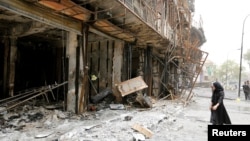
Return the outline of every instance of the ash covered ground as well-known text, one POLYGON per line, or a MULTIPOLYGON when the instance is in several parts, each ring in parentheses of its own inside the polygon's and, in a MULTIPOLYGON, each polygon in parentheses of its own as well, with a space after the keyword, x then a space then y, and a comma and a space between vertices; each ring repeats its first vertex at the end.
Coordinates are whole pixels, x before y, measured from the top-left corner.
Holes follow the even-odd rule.
MULTIPOLYGON (((196 140, 203 141, 207 141, 207 127, 209 124, 210 113, 209 109, 211 92, 210 88, 196 88, 192 91, 195 93, 189 104, 184 106, 183 99, 167 100, 161 100, 154 103, 152 108, 140 108, 132 107, 119 110, 113 110, 108 107, 102 109, 98 111, 89 112, 79 115, 68 112, 64 112, 57 109, 49 110, 43 107, 36 107, 24 106, 20 111, 13 113, 6 113, 1 116, 0 125, 1 125, 0 138, 1 141, 26 141, 30 140, 43 141, 131 141, 135 140, 158 141, 191 141, 196 140), (135 124, 142 128, 139 131, 134 129, 135 124), (142 132, 146 130, 148 132, 142 132)), ((226 91, 226 94, 224 102, 230 117, 233 124, 250 124, 249 116, 250 114, 250 101, 245 101, 242 94, 240 102, 236 100, 237 96, 237 91, 226 91)))

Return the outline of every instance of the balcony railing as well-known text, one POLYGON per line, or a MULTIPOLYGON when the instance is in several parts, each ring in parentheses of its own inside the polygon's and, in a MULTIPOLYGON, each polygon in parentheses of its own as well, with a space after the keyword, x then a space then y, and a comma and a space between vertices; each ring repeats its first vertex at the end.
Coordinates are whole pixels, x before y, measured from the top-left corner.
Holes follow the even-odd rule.
POLYGON ((151 27, 157 32, 161 34, 162 35, 164 35, 164 28, 163 28, 165 24, 164 24, 166 20, 165 17, 165 9, 164 5, 160 5, 155 2, 157 1, 151 1, 151 3, 148 3, 144 0, 118 0, 122 3, 132 12, 138 16, 138 18, 139 18, 151 27), (156 9, 160 9, 161 10, 156 10, 156 9))
MULTIPOLYGON (((118 0, 139 18, 143 21, 149 26, 157 32, 163 37, 169 39, 171 39, 175 35, 173 35, 175 31, 174 32, 173 26, 169 23, 167 18, 169 17, 168 12, 166 4, 171 4, 169 3, 163 3, 164 1, 157 3, 157 1, 153 0, 148 1, 144 0, 118 0)), ((184 22, 190 22, 190 12, 188 8, 188 2, 186 2, 182 0, 174 0, 172 4, 176 5, 176 9, 180 10, 175 12, 180 12, 181 14, 180 20, 184 20, 184 22)), ((172 19, 172 21, 178 21, 173 19, 172 19)), ((177 22, 176 25, 178 24, 177 22)))

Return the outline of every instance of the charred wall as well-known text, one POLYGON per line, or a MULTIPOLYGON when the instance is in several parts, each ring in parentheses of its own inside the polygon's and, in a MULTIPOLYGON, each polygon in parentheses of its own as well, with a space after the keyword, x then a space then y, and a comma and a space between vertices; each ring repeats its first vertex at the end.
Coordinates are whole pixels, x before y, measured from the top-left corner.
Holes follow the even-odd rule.
POLYGON ((120 40, 110 39, 92 34, 90 34, 87 48, 88 54, 88 60, 89 66, 88 64, 89 70, 88 69, 89 89, 89 98, 91 104, 93 101, 91 98, 102 93, 104 91, 108 89, 111 89, 114 97, 115 97, 114 101, 121 101, 121 96, 119 92, 117 90, 115 85, 120 82, 121 82, 123 78, 121 77, 125 74, 123 72, 124 68, 123 64, 127 64, 126 63, 124 59, 124 42, 120 40))
MULTIPOLYGON (((39 39, 34 39, 34 36, 27 36, 29 37, 17 38, 17 49, 15 65, 15 72, 14 89, 15 95, 21 93, 30 89, 35 89, 44 86, 46 86, 65 81, 64 75, 65 69, 63 64, 65 60, 63 60, 64 56, 64 49, 61 43, 57 41, 53 41, 44 39, 44 40, 39 39)), ((5 42, 0 44, 1 48, 0 50, 1 56, 1 61, 0 66, 9 66, 8 61, 4 61, 5 59, 9 60, 9 55, 3 52, 8 52, 8 47, 3 48, 4 44, 8 45, 9 40, 5 40, 5 42)), ((4 98, 8 97, 7 92, 8 86, 3 84, 4 80, 6 83, 9 81, 4 79, 4 75, 9 74, 9 70, 4 74, 4 69, 1 69, 1 79, 0 77, 1 82, 0 84, 2 93, 1 97, 4 98)), ((55 91, 56 95, 56 100, 63 99, 62 93, 64 92, 62 88, 55 91)), ((0 67, 3 68, 5 67, 0 67)))
POLYGON ((89 58, 89 74, 91 82, 90 85, 90 95, 95 95, 103 90, 108 87, 111 88, 112 88, 112 71, 113 61, 114 46, 115 48, 114 42, 116 41, 112 40, 99 40, 101 41, 97 41, 88 43, 88 53, 90 57, 89 58))
POLYGON ((2 93, 0 96, 0 98, 4 98, 4 84, 3 77, 4 79, 3 73, 4 69, 1 68, 4 68, 4 47, 3 40, 1 40, 0 45, 0 69, 1 67, 0 72, 0 93, 2 93))
MULTIPOLYGON (((149 96, 159 96, 163 93, 170 94, 169 89, 177 89, 182 72, 180 71, 189 71, 184 64, 191 67, 199 66, 203 63, 191 54, 184 55, 182 50, 195 50, 200 44, 195 44, 198 39, 191 44, 189 39, 190 17, 190 12, 186 5, 188 1, 176 0, 172 0, 166 1, 162 0, 156 1, 151 0, 147 1, 140 0, 132 1, 122 0, 92 1, 87 4, 77 0, 71 1, 66 0, 54 1, 38 0, 40 1, 1 1, 2 8, 0 13, 5 22, 1 22, 0 35, 8 37, 14 37, 10 43, 3 43, 5 49, 0 51, 4 56, 1 60, 3 68, 2 76, 5 84, 0 84, 5 94, 8 92, 7 88, 15 82, 15 91, 45 85, 52 83, 59 83, 68 80, 67 86, 69 89, 64 99, 68 105, 68 110, 78 112, 78 108, 81 113, 86 105, 88 96, 92 97, 102 92, 106 88, 111 87, 118 101, 122 98, 116 90, 116 84, 137 76, 141 75, 149 87, 144 91, 149 96), (63 40, 62 32, 56 29, 67 31, 67 37, 63 40), (15 63, 15 55, 17 49, 17 58, 15 63), (7 57, 12 60, 5 62, 7 57), (13 50, 6 54, 9 48, 13 50), (158 53, 152 54, 155 49, 158 53), (10 23, 14 23, 10 28, 10 23), (16 44, 15 38, 18 39, 16 44), (5 73, 10 72, 12 75, 5 73), (193 58, 197 60, 191 60, 193 58), (11 79, 11 81, 5 79, 11 79)), ((197 77, 191 69, 188 76, 193 77, 197 77)), ((13 89, 9 93, 11 96, 13 89)))

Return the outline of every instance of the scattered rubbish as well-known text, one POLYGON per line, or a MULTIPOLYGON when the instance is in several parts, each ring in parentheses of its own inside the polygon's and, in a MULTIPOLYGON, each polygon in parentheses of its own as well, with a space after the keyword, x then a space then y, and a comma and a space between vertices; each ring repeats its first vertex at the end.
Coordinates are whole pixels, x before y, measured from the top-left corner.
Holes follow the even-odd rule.
POLYGON ((53 131, 50 131, 42 133, 36 135, 35 138, 44 138, 49 136, 54 133, 53 131))
POLYGON ((88 106, 88 110, 91 111, 96 111, 97 109, 96 105, 90 104, 88 106))
POLYGON ((1 112, 0 113, 0 115, 3 115, 7 114, 7 110, 6 107, 0 107, 0 111, 3 111, 1 112))
POLYGON ((125 108, 126 107, 122 104, 110 104, 110 109, 113 110, 124 110, 125 108))
POLYGON ((183 125, 176 125, 175 127, 174 125, 173 131, 178 131, 182 129, 183 127, 183 125))
POLYGON ((43 114, 38 112, 39 113, 32 114, 28 114, 28 117, 29 121, 34 122, 32 121, 37 121, 42 119, 44 115, 43 114))
POLYGON ((133 78, 129 80, 127 80, 118 84, 117 83, 117 87, 120 92, 122 96, 123 97, 127 95, 131 94, 137 91, 139 91, 148 87, 146 83, 144 81, 141 76, 140 76, 133 78))
POLYGON ((50 110, 63 108, 63 105, 47 105, 43 107, 47 109, 50 110))
POLYGON ((107 88, 105 89, 99 93, 94 96, 91 97, 92 104, 93 103, 95 104, 102 100, 106 97, 111 94, 113 94, 112 90, 109 88, 107 88))
POLYGON ((58 110, 54 110, 54 111, 58 118, 63 119, 68 118, 67 114, 66 116, 64 112, 63 114, 63 112, 58 110))
POLYGON ((131 98, 133 97, 127 97, 127 101, 130 106, 131 106, 135 103, 133 102, 137 102, 139 103, 141 107, 148 108, 152 108, 152 103, 149 97, 143 95, 141 90, 142 90, 148 87, 147 85, 143 80, 141 76, 140 76, 133 78, 120 83, 121 84, 117 84, 117 87, 123 98, 124 97, 128 95, 136 93, 137 95, 138 96, 131 98))
POLYGON ((0 109, 0 113, 1 113, 14 108, 21 104, 22 104, 29 101, 30 100, 40 96, 44 96, 49 104, 48 96, 47 92, 51 92, 53 98, 55 99, 54 95, 52 91, 54 89, 64 85, 68 83, 67 81, 60 84, 57 84, 45 86, 38 87, 40 88, 33 89, 27 92, 26 91, 24 92, 11 97, 0 100, 0 106, 5 105, 9 105, 4 109, 0 109))
POLYGON ((141 133, 147 137, 145 138, 151 138, 153 134, 153 132, 147 128, 144 127, 138 124, 134 124, 132 127, 132 129, 133 129, 141 133))
POLYGON ((133 133, 133 141, 144 141, 145 140, 145 136, 139 133, 133 133))
POLYGON ((58 141, 68 141, 75 140, 79 140, 79 138, 77 137, 82 136, 84 136, 82 135, 86 133, 83 133, 87 130, 91 130, 92 128, 100 126, 101 125, 96 124, 94 125, 84 126, 76 127, 65 133, 61 135, 58 139, 58 141))
POLYGON ((132 116, 125 116, 124 119, 126 121, 130 121, 132 118, 132 116))
POLYGON ((148 96, 142 96, 144 95, 140 92, 137 92, 137 94, 136 101, 139 102, 142 107, 148 108, 152 108, 152 103, 148 96))
POLYGON ((20 126, 16 126, 15 130, 21 130, 27 125, 18 125, 20 126))
POLYGON ((20 117, 20 114, 16 113, 7 113, 9 114, 5 114, 3 117, 6 121, 10 121, 14 119, 16 119, 20 117))
POLYGON ((84 126, 82 127, 86 130, 89 130, 95 127, 101 126, 98 124, 95 125, 84 126))

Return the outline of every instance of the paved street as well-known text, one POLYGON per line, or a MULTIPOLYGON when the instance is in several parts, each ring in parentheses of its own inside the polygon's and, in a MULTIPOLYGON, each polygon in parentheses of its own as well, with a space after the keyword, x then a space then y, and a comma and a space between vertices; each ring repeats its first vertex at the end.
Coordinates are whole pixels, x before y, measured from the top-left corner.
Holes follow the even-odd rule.
MULTIPOLYGON (((224 103, 226 107, 231 118, 233 124, 250 124, 250 100, 246 101, 245 98, 244 94, 241 90, 240 96, 240 100, 237 100, 238 96, 238 92, 236 89, 235 91, 225 90, 225 96, 224 103)), ((202 110, 208 110, 209 104, 210 104, 211 90, 210 88, 196 88, 192 91, 195 93, 194 101, 195 99, 196 104, 191 104, 190 107, 197 106, 198 106, 201 108, 203 107, 204 109, 202 110)))
MULTIPOLYGON (((210 124, 209 121, 210 113, 209 109, 211 93, 211 89, 209 88, 196 88, 192 91, 196 94, 195 95, 192 100, 192 101, 183 111, 188 118, 192 121, 192 125, 188 122, 183 122, 183 127, 189 128, 185 130, 187 131, 181 131, 186 134, 187 137, 183 140, 192 140, 187 138, 191 136, 192 139, 196 140, 207 141, 207 125, 210 124), (191 131, 187 130, 190 129, 191 131)), ((231 119, 232 124, 236 125, 239 124, 243 124, 250 125, 250 101, 245 101, 243 92, 242 94, 241 92, 240 100, 237 100, 238 95, 237 90, 235 91, 225 91, 226 95, 225 96, 224 103, 229 115, 231 119)))
MULTIPOLYGON (((201 97, 211 97, 211 88, 207 88, 197 87, 193 89, 193 92, 197 95, 201 97)), ((225 90, 225 99, 229 99, 234 100, 238 98, 238 90, 225 90)), ((240 99, 243 100, 245 99, 243 91, 240 91, 240 99)))

